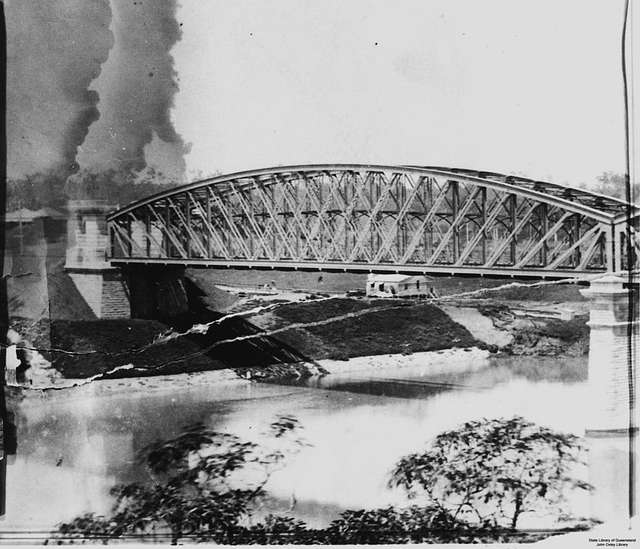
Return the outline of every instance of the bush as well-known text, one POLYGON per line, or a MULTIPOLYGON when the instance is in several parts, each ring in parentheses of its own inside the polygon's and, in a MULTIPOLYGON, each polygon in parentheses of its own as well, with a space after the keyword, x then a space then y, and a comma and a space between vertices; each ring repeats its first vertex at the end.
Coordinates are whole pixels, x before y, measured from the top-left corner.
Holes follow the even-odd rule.
POLYGON ((571 320, 567 321, 552 319, 536 329, 536 333, 543 336, 557 338, 568 343, 572 343, 589 337, 589 327, 586 322, 587 316, 577 316, 571 320))
POLYGON ((428 504, 451 514, 454 519, 484 527, 504 527, 515 529, 521 514, 545 509, 559 515, 563 514, 562 504, 565 500, 565 492, 572 489, 591 490, 591 485, 571 475, 576 464, 584 464, 582 457, 583 448, 577 436, 556 432, 529 422, 520 417, 515 418, 471 421, 454 430, 442 433, 436 437, 429 450, 403 457, 394 468, 390 485, 404 488, 410 497, 424 496, 428 504))
POLYGON ((405 456, 394 468, 389 485, 404 487, 412 498, 421 493, 427 496, 425 504, 401 508, 390 507, 368 510, 347 510, 325 529, 311 529, 303 522, 290 517, 270 515, 257 524, 247 525, 256 504, 264 494, 264 487, 272 472, 279 467, 286 456, 296 452, 306 444, 298 436, 299 425, 295 418, 280 415, 269 427, 274 448, 260 448, 233 435, 211 431, 198 423, 175 438, 148 446, 142 455, 153 480, 145 485, 137 483, 116 485, 111 492, 115 500, 110 518, 86 514, 60 526, 55 541, 127 539, 131 535, 162 536, 168 534, 174 544, 182 539, 227 544, 341 544, 468 543, 506 541, 533 541, 548 536, 515 531, 519 515, 536 510, 541 503, 556 503, 562 499, 564 488, 590 489, 589 485, 571 477, 570 466, 579 460, 580 446, 576 436, 557 433, 519 418, 474 421, 439 435, 427 452, 405 456))
POLYGON ((332 522, 326 532, 326 542, 333 544, 377 544, 422 543, 468 542, 488 532, 488 530, 471 526, 455 519, 445 510, 433 506, 421 507, 413 506, 405 509, 397 509, 392 507, 370 510, 350 510, 343 513, 339 519, 332 522))
POLYGON ((292 518, 272 515, 268 515, 262 522, 243 530, 235 539, 234 543, 267 545, 265 544, 320 544, 325 542, 325 537, 322 531, 318 530, 309 529, 303 521, 296 520, 292 518))
MULTIPOLYGON (((270 476, 287 454, 294 453, 305 443, 296 435, 299 428, 296 418, 281 415, 270 426, 270 433, 276 445, 275 449, 261 448, 254 443, 244 441, 233 435, 213 431, 200 424, 196 424, 174 439, 153 444, 144 449, 142 457, 152 477, 152 482, 148 484, 131 483, 113 486, 111 493, 115 499, 110 518, 83 515, 59 527, 59 534, 65 537, 116 538, 142 534, 151 535, 157 530, 169 532, 173 543, 184 537, 218 543, 235 543, 247 531, 242 525, 242 520, 249 516, 252 507, 264 494, 264 487, 270 476), (239 471, 246 472, 251 469, 253 481, 238 475, 239 471)), ((265 524, 264 530, 282 529, 288 522, 277 521, 265 524)))

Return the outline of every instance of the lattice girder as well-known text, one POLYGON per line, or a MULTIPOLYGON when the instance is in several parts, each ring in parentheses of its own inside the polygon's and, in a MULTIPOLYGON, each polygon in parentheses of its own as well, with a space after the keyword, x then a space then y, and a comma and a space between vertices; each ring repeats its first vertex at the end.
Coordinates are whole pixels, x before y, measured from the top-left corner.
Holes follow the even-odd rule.
MULTIPOLYGON (((186 265, 327 269, 378 271, 487 274, 544 277, 574 277, 629 268, 626 221, 631 211, 637 225, 638 208, 615 199, 557 185, 492 174, 477 174, 464 170, 409 167, 346 165, 281 167, 234 174, 175 188, 130 205, 108 216, 111 239, 110 259, 114 263, 182 263, 186 265)), ((632 267, 640 254, 631 252, 632 267)))

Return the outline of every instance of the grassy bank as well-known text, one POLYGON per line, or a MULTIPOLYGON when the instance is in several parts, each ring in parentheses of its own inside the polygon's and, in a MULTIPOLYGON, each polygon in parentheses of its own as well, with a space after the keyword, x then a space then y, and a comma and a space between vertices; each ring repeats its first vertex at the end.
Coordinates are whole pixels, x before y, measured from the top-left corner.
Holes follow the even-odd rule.
MULTIPOLYGON (((260 330, 239 318, 212 326, 206 334, 192 334, 172 338, 158 343, 159 336, 175 333, 171 326, 152 320, 53 321, 50 326, 50 346, 37 346, 51 350, 42 354, 67 378, 81 378, 107 372, 122 365, 133 364, 136 371, 120 371, 112 377, 140 376, 213 370, 225 368, 241 368, 251 366, 266 366, 274 363, 303 361, 307 358, 268 337, 256 337, 247 341, 217 343, 243 336, 258 336, 260 330)), ((201 318, 192 321, 202 322, 201 318)))
POLYGON ((264 330, 252 321, 257 319, 236 317, 211 325, 206 333, 191 334, 158 342, 159 336, 171 333, 174 328, 182 330, 194 323, 214 320, 220 316, 210 312, 207 318, 180 318, 174 327, 152 320, 52 321, 45 337, 40 336, 36 347, 49 350, 43 353, 66 378, 80 378, 106 372, 121 365, 133 364, 138 370, 118 372, 115 377, 166 374, 230 368, 238 369, 264 367, 329 358, 336 359, 382 354, 408 353, 459 347, 483 346, 465 328, 454 322, 436 306, 418 302, 382 300, 361 300, 345 298, 284 304, 271 312, 270 326, 264 330))
POLYGON ((272 315, 270 329, 275 330, 292 325, 304 324, 306 326, 278 333, 275 338, 314 359, 345 359, 360 356, 431 351, 449 348, 461 348, 484 345, 473 337, 464 327, 454 321, 436 306, 425 303, 400 300, 361 300, 343 298, 321 301, 282 305, 272 315), (326 319, 335 319, 329 323, 326 319))

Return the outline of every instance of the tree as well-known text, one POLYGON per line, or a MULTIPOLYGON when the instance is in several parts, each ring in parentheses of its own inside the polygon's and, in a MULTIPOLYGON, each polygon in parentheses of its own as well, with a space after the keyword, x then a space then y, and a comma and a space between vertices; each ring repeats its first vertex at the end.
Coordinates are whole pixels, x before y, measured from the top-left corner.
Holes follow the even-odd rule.
POLYGON ((170 536, 174 544, 187 536, 190 540, 230 544, 361 544, 533 541, 547 535, 515 531, 519 515, 538 508, 541 502, 558 503, 565 487, 590 488, 569 475, 571 466, 579 461, 578 437, 557 433, 519 418, 468 422, 458 429, 440 434, 427 452, 404 457, 395 467, 390 484, 406 488, 412 497, 421 491, 428 497, 425 503, 404 508, 393 507, 345 511, 325 529, 314 529, 292 517, 269 515, 257 523, 250 520, 265 492, 265 483, 286 458, 306 444, 298 435, 300 427, 295 417, 281 416, 269 425, 270 445, 259 446, 230 434, 215 432, 198 423, 173 439, 148 446, 141 455, 149 470, 150 482, 117 485, 111 490, 116 500, 110 517, 86 514, 60 526, 57 540, 75 538, 108 540, 136 534, 170 536), (502 524, 507 519, 510 529, 502 524))
POLYGON ((45 206, 56 208, 63 206, 65 201, 63 190, 66 177, 64 173, 53 170, 30 174, 20 178, 7 180, 7 210, 12 211, 22 208, 26 208, 35 210, 45 206))
POLYGON ((93 199, 104 200, 113 205, 124 205, 134 201, 151 195, 176 185, 177 183, 169 180, 161 173, 156 171, 152 168, 148 168, 139 172, 128 169, 109 169, 100 171, 82 170, 67 179, 64 190, 66 196, 71 200, 80 200, 93 199))
POLYGON ((582 457, 583 449, 577 436, 556 432, 527 421, 520 417, 509 419, 470 421, 458 428, 438 435, 427 452, 408 455, 399 461, 392 472, 390 485, 406 489, 410 497, 425 496, 428 504, 451 514, 454 520, 462 519, 470 523, 515 529, 522 514, 547 509, 560 515, 567 491, 574 489, 591 490, 590 485, 573 476, 575 465, 584 464, 582 457))
MULTIPOLYGON (((626 190, 625 175, 609 171, 603 173, 597 177, 597 183, 591 186, 583 185, 583 187, 591 191, 623 200, 627 200, 626 190)), ((640 184, 636 183, 631 185, 631 202, 638 202, 640 199, 640 184)))
MULTIPOLYGON (((117 485, 110 490, 115 499, 111 516, 107 518, 88 513, 60 526, 58 531, 65 536, 96 537, 106 539, 129 535, 162 533, 169 530, 173 544, 186 535, 198 541, 212 541, 216 543, 236 543, 250 532, 242 522, 264 494, 264 486, 285 457, 307 444, 296 435, 299 429, 297 419, 280 415, 270 426, 269 433, 276 443, 273 448, 262 447, 252 442, 243 441, 235 435, 213 431, 200 424, 194 425, 177 437, 164 442, 158 442, 145 448, 141 456, 149 471, 152 482, 117 485)), ((297 527, 284 521, 270 519, 257 533, 279 531, 286 527, 297 527)))
POLYGON ((104 200, 111 205, 123 205, 167 189, 178 184, 178 182, 170 180, 152 168, 148 167, 141 171, 134 171, 130 169, 81 170, 70 176, 64 172, 53 170, 34 173, 15 179, 7 180, 7 210, 11 211, 23 208, 36 210, 43 207, 64 208, 68 200, 104 200))

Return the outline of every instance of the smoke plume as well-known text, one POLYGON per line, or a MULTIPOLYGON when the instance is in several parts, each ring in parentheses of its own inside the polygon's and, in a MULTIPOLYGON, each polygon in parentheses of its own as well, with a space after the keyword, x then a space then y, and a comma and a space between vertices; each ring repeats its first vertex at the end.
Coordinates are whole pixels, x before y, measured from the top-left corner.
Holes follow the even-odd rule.
POLYGON ((107 168, 143 170, 151 160, 156 169, 173 178, 182 179, 185 167, 183 156, 187 149, 174 127, 169 114, 178 88, 170 50, 181 37, 181 30, 176 18, 176 0, 111 0, 112 18, 111 29, 114 36, 114 45, 99 77, 92 85, 100 97, 100 119, 93 124, 78 156, 79 165, 90 169, 107 168))
POLYGON ((88 88, 91 83, 97 77, 113 43, 113 36, 109 29, 111 12, 108 0, 58 0, 54 2, 38 0, 7 0, 6 5, 7 29, 7 103, 8 177, 19 177, 26 174, 54 170, 64 174, 72 173, 77 169, 76 156, 78 146, 84 141, 90 125, 98 118, 98 94, 88 88))
POLYGON ((64 176, 74 173, 79 167, 92 171, 108 170, 139 171, 149 166, 178 181, 184 175, 186 147, 174 128, 170 115, 177 84, 170 50, 181 37, 181 29, 176 20, 176 0, 7 0, 8 52, 8 173, 13 178, 39 172, 56 171, 64 176))

